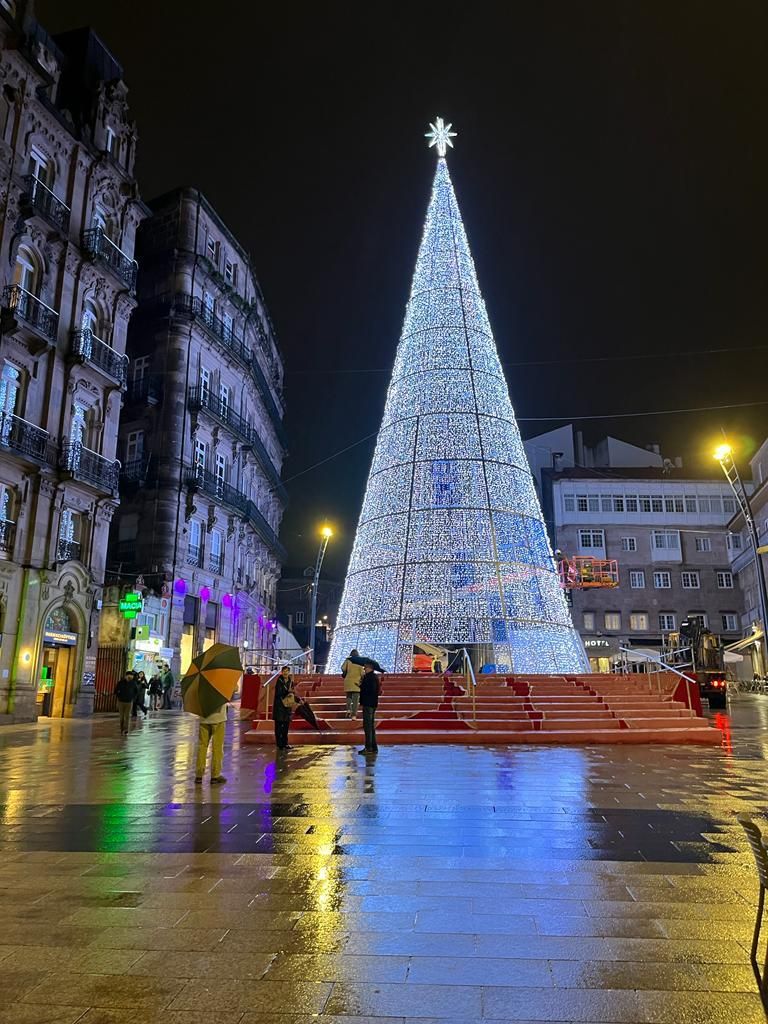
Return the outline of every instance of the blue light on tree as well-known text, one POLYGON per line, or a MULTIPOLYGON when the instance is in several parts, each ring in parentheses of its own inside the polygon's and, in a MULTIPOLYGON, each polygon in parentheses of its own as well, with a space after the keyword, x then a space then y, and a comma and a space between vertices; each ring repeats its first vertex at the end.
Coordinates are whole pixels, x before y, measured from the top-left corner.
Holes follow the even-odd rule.
POLYGON ((457 133, 438 118, 427 135, 439 157, 405 317, 329 656, 328 671, 337 671, 352 647, 375 658, 389 671, 410 671, 414 644, 420 641, 451 648, 470 645, 481 651, 482 660, 519 672, 588 671, 588 664, 559 582, 543 519, 487 315, 444 154, 457 133))

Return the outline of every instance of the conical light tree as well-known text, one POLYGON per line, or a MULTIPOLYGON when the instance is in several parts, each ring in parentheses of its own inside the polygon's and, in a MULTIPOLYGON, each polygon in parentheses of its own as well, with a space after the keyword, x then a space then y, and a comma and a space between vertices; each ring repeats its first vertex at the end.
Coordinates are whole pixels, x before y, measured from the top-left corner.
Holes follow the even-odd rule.
POLYGON ((452 650, 467 646, 479 662, 494 664, 502 671, 543 673, 590 670, 559 582, 536 491, 515 418, 445 158, 455 133, 438 118, 427 135, 439 156, 411 291, 329 655, 327 670, 335 673, 352 648, 377 659, 387 671, 411 671, 415 643, 424 643, 452 650))

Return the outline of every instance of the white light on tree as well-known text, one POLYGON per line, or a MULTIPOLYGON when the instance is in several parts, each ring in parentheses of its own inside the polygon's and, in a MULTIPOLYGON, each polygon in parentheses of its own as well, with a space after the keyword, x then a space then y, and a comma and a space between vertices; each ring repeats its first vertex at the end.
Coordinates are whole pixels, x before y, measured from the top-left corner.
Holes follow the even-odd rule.
POLYGON ((444 155, 456 133, 438 117, 427 136, 440 154, 405 317, 330 652, 328 670, 335 673, 352 647, 378 660, 389 671, 410 671, 415 642, 450 648, 472 646, 483 660, 505 671, 538 672, 587 671, 588 664, 559 582, 541 511, 504 378, 444 155))

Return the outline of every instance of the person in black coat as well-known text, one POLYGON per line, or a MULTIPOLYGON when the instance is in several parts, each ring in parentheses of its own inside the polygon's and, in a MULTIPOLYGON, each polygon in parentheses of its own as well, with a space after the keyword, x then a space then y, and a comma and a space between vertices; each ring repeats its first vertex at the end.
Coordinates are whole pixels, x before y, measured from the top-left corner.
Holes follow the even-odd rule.
POLYGON ((120 730, 122 735, 126 735, 129 730, 131 713, 134 702, 138 696, 138 689, 135 672, 128 670, 115 686, 114 693, 117 699, 120 722, 120 730))
POLYGON ((375 714, 378 703, 380 688, 379 678, 374 671, 374 663, 366 660, 365 671, 360 684, 360 703, 363 713, 363 721, 365 736, 365 747, 360 749, 359 753, 363 754, 377 752, 378 750, 375 727, 375 714))
POLYGON ((276 747, 280 750, 289 750, 288 735, 294 704, 285 705, 286 698, 293 696, 293 681, 290 666, 285 665, 275 682, 275 686, 272 715, 274 722, 276 747))

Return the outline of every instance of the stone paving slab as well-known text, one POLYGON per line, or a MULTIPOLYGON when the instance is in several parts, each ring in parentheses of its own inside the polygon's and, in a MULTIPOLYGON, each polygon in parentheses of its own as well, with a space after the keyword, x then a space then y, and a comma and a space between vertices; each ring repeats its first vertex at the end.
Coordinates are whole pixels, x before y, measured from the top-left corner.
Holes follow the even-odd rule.
POLYGON ((768 779, 762 723, 768 716, 768 700, 755 696, 733 704, 728 743, 719 749, 663 747, 388 748, 366 762, 349 749, 309 748, 277 758, 270 750, 242 745, 239 726, 229 726, 224 788, 196 787, 191 779, 194 720, 160 712, 121 741, 115 720, 49 722, 0 733, 0 886, 2 999, 0 1024, 436 1024, 559 1022, 619 1024, 754 1024, 765 1019, 748 958, 757 889, 752 860, 732 813, 744 808, 764 823, 768 812, 768 779))

